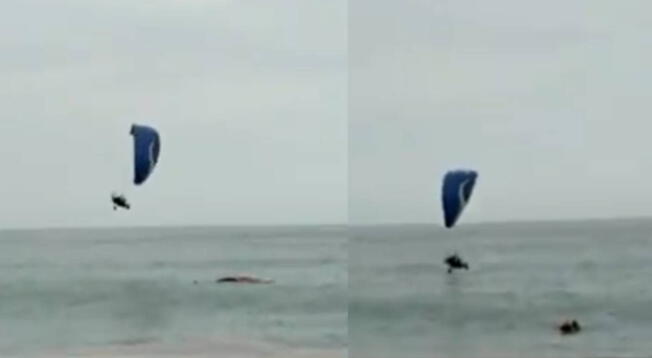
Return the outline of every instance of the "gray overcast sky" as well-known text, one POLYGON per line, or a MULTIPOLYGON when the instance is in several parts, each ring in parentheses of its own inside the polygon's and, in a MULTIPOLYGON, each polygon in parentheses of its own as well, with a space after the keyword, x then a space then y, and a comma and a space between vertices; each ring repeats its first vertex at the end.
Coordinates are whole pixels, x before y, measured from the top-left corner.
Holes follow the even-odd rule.
POLYGON ((652 64, 652 3, 648 1, 615 1, 427 0, 352 0, 349 25, 350 127, 350 213, 352 222, 441 222, 440 179, 447 168, 472 167, 480 172, 475 194, 461 222, 652 215, 652 191, 649 184, 652 173, 651 111, 652 64))
POLYGON ((0 227, 119 225, 331 223, 346 221, 347 159, 347 3, 343 0, 257 0, 247 1, 209 0, 105 1, 73 0, 7 0, 0 2, 0 92, 0 160, 2 164, 0 227), (159 165, 147 185, 135 188, 129 184, 132 177, 132 142, 128 133, 131 122, 153 125, 160 130, 163 144, 159 165), (112 212, 109 200, 111 190, 124 190, 136 207, 130 212, 112 212))

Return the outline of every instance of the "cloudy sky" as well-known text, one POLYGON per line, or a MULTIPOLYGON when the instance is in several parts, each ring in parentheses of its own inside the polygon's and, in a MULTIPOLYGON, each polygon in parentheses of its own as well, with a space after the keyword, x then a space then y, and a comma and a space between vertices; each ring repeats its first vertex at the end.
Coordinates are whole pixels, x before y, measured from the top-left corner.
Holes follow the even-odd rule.
POLYGON ((332 223, 346 221, 347 159, 347 3, 343 0, 254 0, 250 1, 222 0, 93 1, 85 0, 5 0, 0 5, 0 114, 0 160, 2 164, 0 227, 228 224, 332 223), (133 122, 152 125, 160 130, 163 144, 159 166, 144 187, 132 187, 131 138, 127 132, 133 122), (109 197, 112 190, 124 191, 135 207, 131 212, 112 212, 109 197))
POLYGON ((439 199, 440 179, 448 168, 469 167, 480 171, 476 192, 462 222, 637 216, 652 216, 652 149, 651 134, 652 54, 652 4, 648 1, 607 2, 599 1, 439 0, 357 0, 351 2, 349 27, 350 125, 350 215, 352 222, 442 222, 439 199))

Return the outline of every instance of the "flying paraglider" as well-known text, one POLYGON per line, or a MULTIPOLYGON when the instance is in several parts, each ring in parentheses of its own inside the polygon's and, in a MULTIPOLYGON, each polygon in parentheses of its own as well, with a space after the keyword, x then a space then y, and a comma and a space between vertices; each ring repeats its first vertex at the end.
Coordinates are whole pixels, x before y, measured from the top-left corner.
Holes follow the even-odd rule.
POLYGON ((447 271, 449 274, 453 272, 453 270, 458 269, 464 269, 468 270, 469 268, 469 264, 464 261, 456 254, 455 254, 448 256, 444 261, 449 267, 447 271))
POLYGON ((129 210, 130 209, 130 205, 124 195, 120 195, 113 193, 111 197, 113 204, 113 208, 115 211, 119 207, 129 210))
MULTIPOLYGON (((151 175, 158 162, 161 147, 159 134, 154 128, 142 125, 132 124, 130 133, 133 138, 134 147, 133 162, 134 173, 133 176, 133 183, 136 185, 141 185, 146 182, 151 175)), ((112 194, 111 198, 115 211, 118 207, 130 209, 130 205, 124 195, 112 194)))
MULTIPOLYGON (((443 179, 442 192, 442 204, 444 216, 444 224, 446 228, 453 228, 457 223, 469 201, 473 192, 478 173, 472 170, 455 170, 447 172, 443 179)), ((448 273, 452 273, 455 269, 468 269, 469 265, 456 254, 452 254, 443 261, 449 266, 448 273)))
POLYGON ((442 203, 444 215, 444 223, 446 228, 452 228, 457 222, 470 199, 475 185, 476 180, 478 175, 476 171, 468 170, 458 170, 454 171, 450 171, 445 175, 442 188, 442 203))
POLYGON ((133 181, 135 185, 141 185, 147 180, 153 171, 157 163, 160 152, 160 137, 157 131, 150 127, 134 124, 131 128, 131 135, 133 136, 134 144, 134 177, 133 181))

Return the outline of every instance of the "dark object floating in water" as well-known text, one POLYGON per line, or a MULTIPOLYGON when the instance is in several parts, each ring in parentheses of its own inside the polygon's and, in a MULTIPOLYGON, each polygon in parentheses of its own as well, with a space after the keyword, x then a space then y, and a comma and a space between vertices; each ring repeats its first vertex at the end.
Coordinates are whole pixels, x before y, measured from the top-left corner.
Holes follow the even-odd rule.
POLYGON ((575 320, 567 320, 557 327, 562 335, 566 335, 579 333, 581 331, 581 327, 577 321, 575 320))
POLYGON ((456 269, 463 269, 468 270, 469 268, 468 264, 461 259, 457 254, 453 254, 455 255, 448 256, 444 261, 449 267, 447 272, 450 274, 451 273, 456 269))
POLYGON ((226 276, 216 280, 216 283, 238 283, 267 284, 275 282, 272 280, 261 279, 248 276, 226 276))

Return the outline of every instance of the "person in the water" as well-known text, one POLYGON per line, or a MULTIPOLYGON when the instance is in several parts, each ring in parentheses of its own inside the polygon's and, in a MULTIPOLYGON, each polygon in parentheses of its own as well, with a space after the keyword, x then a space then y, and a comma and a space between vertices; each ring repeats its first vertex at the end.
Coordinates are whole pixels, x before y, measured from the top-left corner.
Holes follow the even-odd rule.
POLYGON ((129 210, 130 209, 130 205, 127 200, 123 195, 118 195, 114 193, 111 196, 112 201, 113 205, 113 209, 115 210, 119 207, 129 210))
POLYGON ((573 334, 577 333, 581 331, 581 327, 577 321, 575 320, 567 320, 562 323, 562 324, 558 326, 560 333, 565 335, 569 334, 573 334))
POLYGON ((453 254, 453 255, 447 257, 444 262, 448 265, 448 269, 447 271, 450 275, 454 270, 459 269, 463 269, 468 270, 469 268, 468 263, 467 263, 460 258, 457 254, 453 254))
POLYGON ((259 279, 254 277, 246 276, 226 276, 216 280, 216 283, 242 283, 263 284, 267 284, 275 282, 273 280, 259 279))

